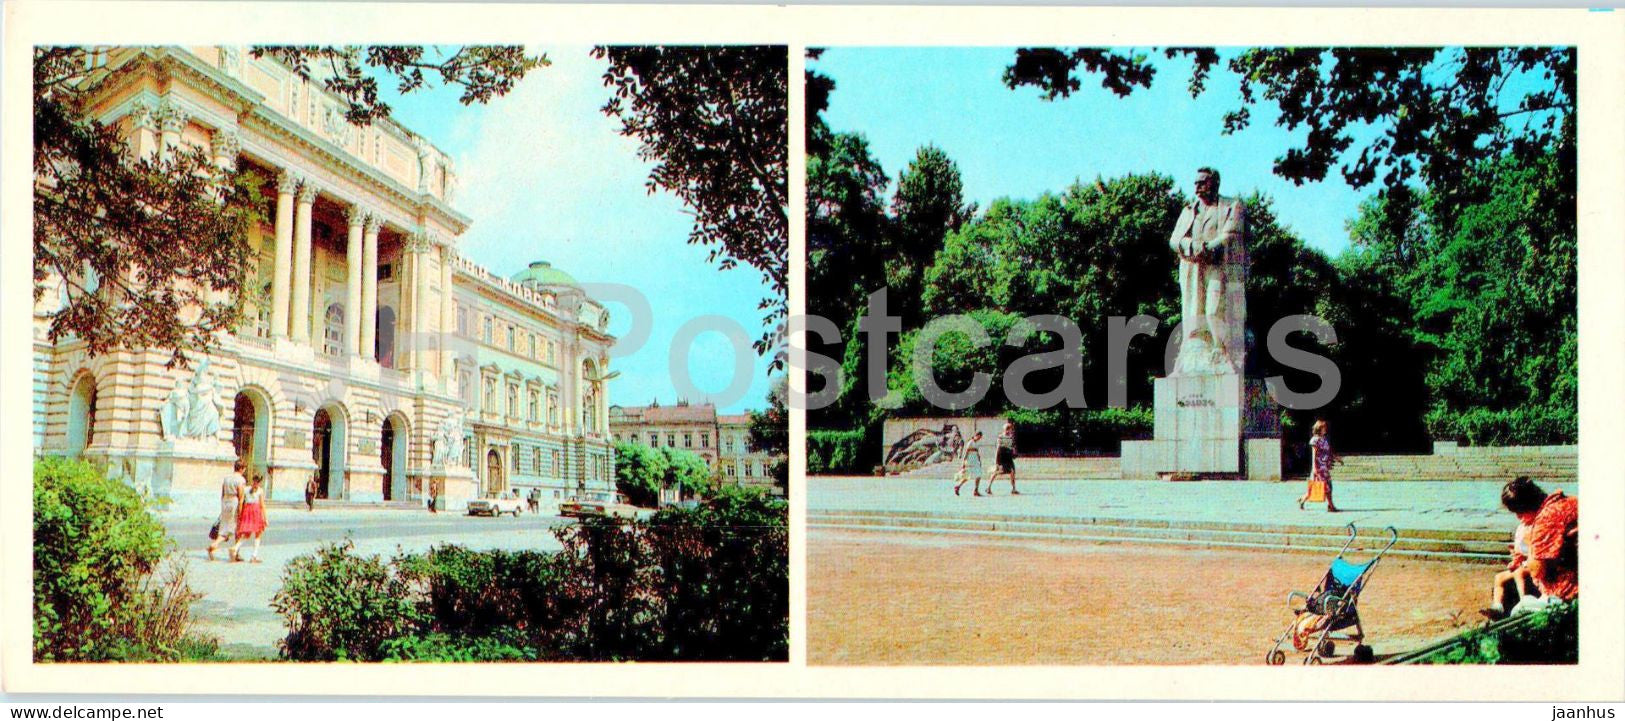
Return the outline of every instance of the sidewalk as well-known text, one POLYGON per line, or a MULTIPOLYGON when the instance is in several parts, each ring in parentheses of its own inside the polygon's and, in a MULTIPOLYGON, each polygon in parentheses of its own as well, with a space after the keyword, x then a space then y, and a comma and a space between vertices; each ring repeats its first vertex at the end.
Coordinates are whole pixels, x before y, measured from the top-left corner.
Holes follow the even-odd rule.
MULTIPOLYGON (((1335 497, 1341 512, 1328 514, 1323 504, 1300 511, 1295 503, 1306 487, 1303 481, 1275 482, 1221 481, 1193 482, 1088 480, 1082 481, 1048 480, 1017 481, 1021 495, 1010 496, 1008 480, 1001 479, 993 497, 973 497, 969 484, 955 497, 951 479, 811 476, 807 480, 807 511, 887 511, 945 515, 974 514, 1079 519, 1106 519, 1341 528, 1352 522, 1362 529, 1391 526, 1403 530, 1511 532, 1518 522, 1500 506, 1501 481, 1404 482, 1334 482, 1335 497)), ((1542 484, 1543 488, 1575 495, 1577 484, 1542 484)))

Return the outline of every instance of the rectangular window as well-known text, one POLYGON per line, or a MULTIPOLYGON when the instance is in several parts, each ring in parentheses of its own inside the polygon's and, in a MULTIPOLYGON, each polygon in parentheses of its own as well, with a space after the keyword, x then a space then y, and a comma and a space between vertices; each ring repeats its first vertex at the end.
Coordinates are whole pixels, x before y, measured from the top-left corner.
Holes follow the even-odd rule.
POLYGON ((539 406, 539 392, 532 390, 529 394, 528 400, 529 404, 528 420, 533 421, 540 421, 539 406))
POLYGON ((724 439, 725 451, 730 454, 734 452, 734 439, 731 437, 724 439))
POLYGON ((507 347, 510 352, 517 352, 516 339, 516 331, 514 326, 510 325, 507 328, 507 347))
POLYGON ((493 322, 491 317, 485 317, 483 324, 483 342, 488 345, 493 342, 493 322))
POLYGON ((460 396, 466 405, 471 406, 473 405, 475 390, 472 385, 471 372, 464 371, 459 374, 459 386, 460 396))
POLYGON ((684 448, 693 448, 693 433, 685 433, 683 437, 684 439, 684 448))
POLYGON ((466 309, 459 306, 456 310, 457 334, 461 337, 469 337, 468 322, 468 317, 466 309))
POLYGON ((659 446, 659 433, 648 433, 648 445, 652 448, 659 446))
POLYGON ((520 461, 522 453, 522 447, 516 444, 513 449, 512 458, 512 468, 514 473, 517 474, 520 472, 520 461))
POLYGON ((528 355, 533 359, 537 359, 537 338, 535 334, 529 334, 529 351, 528 355))
POLYGON ((558 397, 556 393, 549 393, 548 398, 548 417, 550 426, 557 427, 559 422, 558 411, 558 397))
POLYGON ((734 465, 730 464, 726 466, 726 472, 729 477, 733 477, 736 476, 736 469, 734 465))
POLYGON ((744 466, 744 474, 747 478, 753 476, 753 465, 748 461, 743 464, 744 466))
POLYGON ((709 442, 709 433, 703 433, 700 435, 701 449, 707 449, 710 447, 709 442))
POLYGON ((667 433, 667 443, 668 447, 676 447, 676 433, 667 433))
POLYGON ((378 268, 377 279, 380 282, 392 280, 393 274, 393 264, 380 264, 378 268))
POLYGON ((495 397, 494 393, 495 389, 495 381, 491 378, 485 378, 482 410, 489 412, 495 412, 496 408, 495 397))
POLYGON ((507 397, 507 416, 517 418, 519 414, 518 395, 518 385, 509 383, 507 397))

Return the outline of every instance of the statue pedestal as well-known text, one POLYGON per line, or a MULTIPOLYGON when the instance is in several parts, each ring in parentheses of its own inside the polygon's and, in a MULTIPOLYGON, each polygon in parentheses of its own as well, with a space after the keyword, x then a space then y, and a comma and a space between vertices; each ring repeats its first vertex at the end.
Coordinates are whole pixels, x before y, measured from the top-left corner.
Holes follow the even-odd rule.
POLYGON ((1205 374, 1179 374, 1154 380, 1154 439, 1147 441, 1125 441, 1122 445, 1122 476, 1128 478, 1280 480, 1280 418, 1261 379, 1248 379, 1236 373, 1209 373, 1205 374))
POLYGON ((424 476, 424 481, 435 485, 439 489, 437 509, 443 511, 452 510, 461 511, 466 509, 468 502, 477 495, 477 483, 471 469, 459 467, 447 467, 443 466, 431 467, 424 476))

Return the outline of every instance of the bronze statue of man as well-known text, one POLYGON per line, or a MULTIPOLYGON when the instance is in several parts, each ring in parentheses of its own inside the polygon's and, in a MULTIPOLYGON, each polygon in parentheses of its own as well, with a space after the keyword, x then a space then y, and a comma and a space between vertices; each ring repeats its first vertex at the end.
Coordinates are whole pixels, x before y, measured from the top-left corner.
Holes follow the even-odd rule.
POLYGON ((1242 373, 1245 350, 1245 282, 1247 267, 1245 240, 1246 225, 1244 206, 1240 201, 1219 196, 1220 176, 1216 170, 1204 167, 1198 171, 1195 183, 1195 200, 1183 208, 1169 243, 1180 259, 1178 276, 1181 292, 1183 341, 1174 373, 1242 373))

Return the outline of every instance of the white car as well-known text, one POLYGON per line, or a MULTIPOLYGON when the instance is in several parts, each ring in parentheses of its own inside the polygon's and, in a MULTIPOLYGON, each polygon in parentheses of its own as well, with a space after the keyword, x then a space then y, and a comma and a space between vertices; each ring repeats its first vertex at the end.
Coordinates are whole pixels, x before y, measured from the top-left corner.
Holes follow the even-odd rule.
POLYGON ((498 516, 504 514, 511 514, 517 518, 527 509, 527 504, 523 499, 502 495, 492 494, 485 498, 469 500, 467 511, 467 515, 474 516, 479 515, 498 516))

